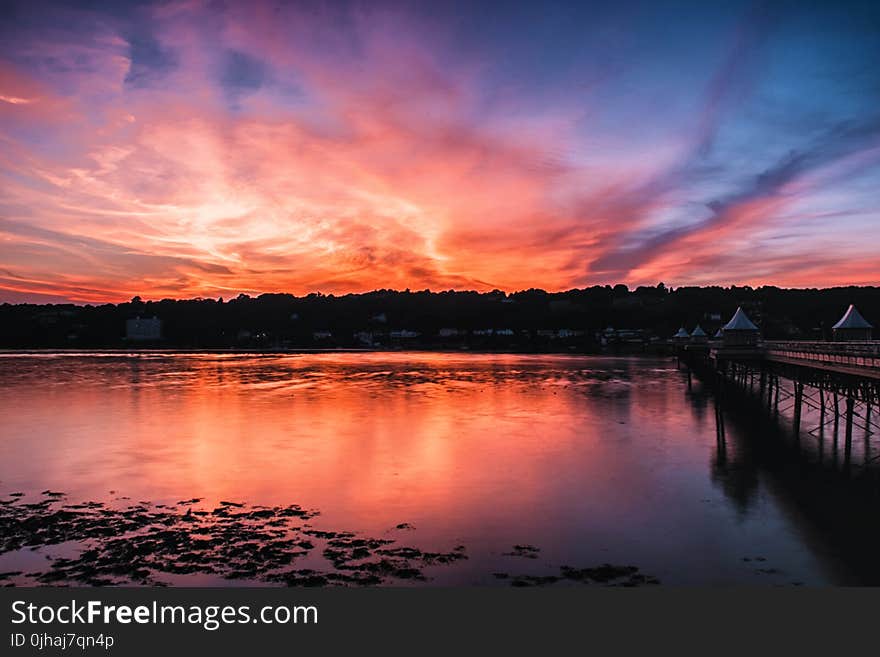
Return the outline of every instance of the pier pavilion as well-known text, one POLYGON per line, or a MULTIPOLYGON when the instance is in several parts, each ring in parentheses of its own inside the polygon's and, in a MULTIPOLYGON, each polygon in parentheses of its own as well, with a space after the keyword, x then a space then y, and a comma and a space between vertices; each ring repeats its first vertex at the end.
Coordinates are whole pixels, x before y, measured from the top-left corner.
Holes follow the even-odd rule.
POLYGON ((855 306, 851 304, 843 316, 832 328, 833 335, 835 341, 870 341, 872 337, 873 326, 861 315, 855 306))

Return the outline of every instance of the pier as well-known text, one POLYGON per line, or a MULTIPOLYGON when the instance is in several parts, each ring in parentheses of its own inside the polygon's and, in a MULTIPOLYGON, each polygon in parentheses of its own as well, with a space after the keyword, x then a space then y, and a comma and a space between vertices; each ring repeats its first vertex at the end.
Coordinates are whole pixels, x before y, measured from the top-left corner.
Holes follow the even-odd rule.
POLYGON ((723 406, 731 396, 746 397, 760 405, 770 417, 779 418, 781 411, 791 412, 791 430, 796 446, 805 435, 818 436, 821 459, 826 428, 830 429, 834 442, 834 454, 837 458, 839 433, 843 433, 842 472, 848 477, 853 467, 853 440, 858 433, 864 440, 862 468, 880 458, 871 454, 871 436, 880 434, 878 419, 880 400, 880 340, 871 340, 873 327, 851 306, 834 328, 834 340, 828 342, 783 340, 762 340, 759 329, 741 308, 710 342, 699 325, 691 334, 682 329, 672 339, 679 363, 686 368, 689 387, 694 374, 714 387, 716 394, 716 425, 719 444, 725 441, 723 406), (807 410, 813 410, 811 426, 803 420, 807 410))

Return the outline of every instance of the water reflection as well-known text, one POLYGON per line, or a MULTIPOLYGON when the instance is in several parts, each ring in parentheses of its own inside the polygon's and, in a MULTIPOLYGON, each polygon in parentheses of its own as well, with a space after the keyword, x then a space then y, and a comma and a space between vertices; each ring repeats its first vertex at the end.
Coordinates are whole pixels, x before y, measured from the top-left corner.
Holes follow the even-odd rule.
POLYGON ((723 431, 731 431, 736 438, 732 444, 719 438, 712 466, 712 477, 742 514, 752 513, 763 501, 760 491, 764 487, 792 520, 792 528, 814 553, 822 555, 827 567, 834 572, 833 580, 851 585, 880 582, 880 570, 875 557, 880 545, 880 524, 876 514, 880 491, 876 474, 868 460, 864 462, 857 478, 848 477, 838 461, 839 451, 838 428, 821 405, 805 419, 805 430, 799 438, 793 434, 791 416, 767 407, 755 398, 722 396, 723 402, 716 394, 714 403, 723 405, 723 431))
POLYGON ((255 505, 298 505, 322 510, 315 523, 379 536, 406 522, 422 546, 444 552, 465 544, 469 557, 431 575, 430 583, 493 584, 498 571, 547 576, 565 566, 582 568, 607 562, 634 564, 668 584, 797 583, 817 584, 849 580, 837 557, 806 537, 803 518, 780 492, 746 434, 753 430, 728 419, 728 439, 721 453, 715 436, 714 397, 695 380, 691 385, 673 363, 663 359, 413 353, 375 354, 234 355, 148 354, 0 356, 0 413, 4 419, 0 449, 0 492, 63 490, 73 499, 108 501, 118 493, 157 504, 199 496, 212 504, 231 499, 255 505), (537 546, 536 558, 516 557, 515 545, 537 546))

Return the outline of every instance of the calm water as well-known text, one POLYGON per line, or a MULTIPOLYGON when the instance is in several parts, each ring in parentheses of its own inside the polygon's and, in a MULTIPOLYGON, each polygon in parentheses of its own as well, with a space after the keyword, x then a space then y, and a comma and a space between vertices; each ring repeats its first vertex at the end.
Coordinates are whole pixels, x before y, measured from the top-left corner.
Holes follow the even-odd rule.
MULTIPOLYGON (((0 495, 24 491, 27 500, 44 490, 65 491, 70 501, 130 499, 162 503, 201 497, 205 509, 223 500, 270 506, 294 503, 321 511, 313 526, 388 537, 400 523, 409 523, 404 542, 435 551, 466 545, 468 560, 426 568, 431 584, 504 584, 493 573, 547 574, 562 565, 583 568, 605 563, 632 564, 666 584, 823 584, 855 581, 842 554, 804 514, 775 472, 755 462, 735 422, 729 425, 726 454, 718 454, 712 399, 696 390, 689 393, 686 380, 670 359, 405 353, 286 355, 221 355, 189 354, 0 356, 0 495), (528 554, 509 555, 514 545, 535 546, 528 554)), ((0 556, 0 570, 32 566, 36 556, 21 551, 0 556)))

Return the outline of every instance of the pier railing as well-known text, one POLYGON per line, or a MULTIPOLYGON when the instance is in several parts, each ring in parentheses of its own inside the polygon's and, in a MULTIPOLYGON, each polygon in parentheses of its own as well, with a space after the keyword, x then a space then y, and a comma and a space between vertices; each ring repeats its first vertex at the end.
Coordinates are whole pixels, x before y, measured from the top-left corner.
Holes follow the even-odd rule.
POLYGON ((880 341, 817 342, 809 341, 764 341, 763 345, 766 355, 770 357, 775 356, 779 357, 824 362, 855 367, 861 367, 880 368, 880 341))

